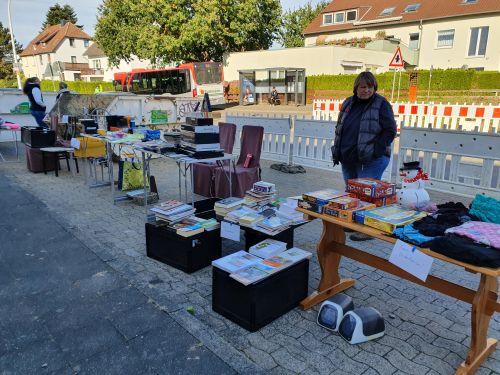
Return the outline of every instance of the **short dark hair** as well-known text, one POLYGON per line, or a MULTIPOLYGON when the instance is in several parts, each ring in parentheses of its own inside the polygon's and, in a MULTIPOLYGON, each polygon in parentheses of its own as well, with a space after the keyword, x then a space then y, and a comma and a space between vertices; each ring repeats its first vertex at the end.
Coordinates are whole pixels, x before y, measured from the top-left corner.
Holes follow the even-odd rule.
POLYGON ((28 85, 30 84, 34 84, 39 80, 38 77, 29 77, 31 78, 27 78, 24 84, 23 89, 23 91, 26 95, 28 92, 28 85))
POLYGON ((368 71, 364 71, 359 74, 356 78, 354 83, 353 92, 355 95, 357 92, 357 90, 361 83, 364 83, 370 87, 373 87, 375 92, 378 90, 378 85, 377 81, 375 77, 372 73, 368 71))

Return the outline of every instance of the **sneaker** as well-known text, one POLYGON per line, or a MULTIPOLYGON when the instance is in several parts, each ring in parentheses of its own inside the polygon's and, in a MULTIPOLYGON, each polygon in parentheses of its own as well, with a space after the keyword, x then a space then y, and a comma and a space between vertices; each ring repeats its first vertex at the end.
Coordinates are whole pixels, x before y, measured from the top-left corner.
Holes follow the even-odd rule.
POLYGON ((354 233, 349 236, 350 240, 355 241, 365 241, 374 239, 374 238, 366 234, 358 232, 354 233))

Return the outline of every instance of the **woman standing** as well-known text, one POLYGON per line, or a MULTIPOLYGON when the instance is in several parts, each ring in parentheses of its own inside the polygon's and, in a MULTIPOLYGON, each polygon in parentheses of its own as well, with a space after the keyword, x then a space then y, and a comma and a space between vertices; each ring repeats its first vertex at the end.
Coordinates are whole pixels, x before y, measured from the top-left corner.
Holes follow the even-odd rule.
MULTIPOLYGON (((353 96, 347 98, 343 103, 339 114, 335 131, 335 139, 332 153, 334 165, 341 163, 343 176, 345 183, 349 179, 369 177, 379 180, 389 163, 391 152, 391 146, 396 134, 396 124, 391 104, 382 96, 376 93, 378 86, 375 76, 370 72, 362 72, 356 78, 353 90, 353 96)), ((357 233, 350 238, 360 240, 372 238, 357 233)))
POLYGON ((27 95, 30 103, 30 107, 31 113, 40 127, 49 128, 43 121, 46 114, 46 105, 44 104, 42 95, 40 87, 40 80, 36 77, 32 77, 27 79, 25 83, 23 88, 23 92, 27 95))

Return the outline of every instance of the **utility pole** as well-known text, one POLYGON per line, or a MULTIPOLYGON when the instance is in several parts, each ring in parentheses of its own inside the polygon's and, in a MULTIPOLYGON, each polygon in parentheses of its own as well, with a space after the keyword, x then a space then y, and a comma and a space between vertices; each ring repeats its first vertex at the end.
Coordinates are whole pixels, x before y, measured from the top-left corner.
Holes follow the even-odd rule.
POLYGON ((13 32, 11 14, 10 10, 11 0, 8 0, 8 17, 10 33, 11 41, 13 56, 13 68, 16 74, 18 86, 18 89, 22 90, 21 77, 20 79, 19 69, 19 65, 16 52, 14 36, 13 32))

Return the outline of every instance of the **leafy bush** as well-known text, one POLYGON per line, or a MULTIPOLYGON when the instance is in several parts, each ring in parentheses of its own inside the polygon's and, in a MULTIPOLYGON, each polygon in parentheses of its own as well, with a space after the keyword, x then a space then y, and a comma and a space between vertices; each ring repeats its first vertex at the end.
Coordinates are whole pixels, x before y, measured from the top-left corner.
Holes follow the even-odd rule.
MULTIPOLYGON (((95 88, 101 86, 102 91, 115 91, 111 82, 105 82, 99 81, 95 82, 73 81, 67 81, 68 87, 69 90, 81 94, 92 94, 95 92, 95 88)), ((42 91, 59 91, 59 81, 45 80, 41 82, 41 87, 42 91)))

